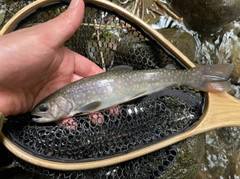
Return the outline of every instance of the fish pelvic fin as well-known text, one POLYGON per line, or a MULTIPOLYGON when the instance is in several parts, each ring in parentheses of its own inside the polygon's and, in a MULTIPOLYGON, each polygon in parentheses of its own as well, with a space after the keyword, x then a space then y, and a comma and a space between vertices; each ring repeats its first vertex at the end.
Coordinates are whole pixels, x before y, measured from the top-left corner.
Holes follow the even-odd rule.
POLYGON ((201 71, 202 75, 201 80, 196 88, 202 91, 214 93, 218 93, 227 92, 230 90, 231 86, 230 81, 229 83, 228 79, 233 69, 233 65, 231 64, 217 64, 213 65, 203 66, 198 66, 194 69, 201 71))

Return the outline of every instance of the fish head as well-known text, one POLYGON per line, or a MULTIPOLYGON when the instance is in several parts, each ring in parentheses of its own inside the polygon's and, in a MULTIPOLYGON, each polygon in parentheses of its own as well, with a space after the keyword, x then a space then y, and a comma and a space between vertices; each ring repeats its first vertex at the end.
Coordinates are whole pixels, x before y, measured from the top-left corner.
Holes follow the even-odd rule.
POLYGON ((73 108, 73 106, 72 101, 68 99, 61 96, 59 96, 55 98, 52 98, 42 101, 34 107, 32 111, 31 112, 32 115, 37 116, 32 119, 35 122, 40 123, 44 123, 51 122, 63 119, 69 117, 70 114, 73 108))

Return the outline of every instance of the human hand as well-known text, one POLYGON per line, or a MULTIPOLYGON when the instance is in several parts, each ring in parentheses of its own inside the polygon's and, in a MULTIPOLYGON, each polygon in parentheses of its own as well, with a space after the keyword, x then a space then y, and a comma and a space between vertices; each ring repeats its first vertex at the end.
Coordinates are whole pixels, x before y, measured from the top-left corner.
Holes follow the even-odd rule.
POLYGON ((73 0, 67 10, 56 18, 44 23, 28 28, 20 30, 4 35, 0 37, 0 64, 1 68, 0 73, 0 110, 4 116, 13 115, 29 111, 42 99, 51 93, 69 83, 84 77, 96 74, 102 72, 102 69, 84 57, 62 46, 63 42, 70 38, 81 24, 84 13, 84 4, 82 0, 73 0))

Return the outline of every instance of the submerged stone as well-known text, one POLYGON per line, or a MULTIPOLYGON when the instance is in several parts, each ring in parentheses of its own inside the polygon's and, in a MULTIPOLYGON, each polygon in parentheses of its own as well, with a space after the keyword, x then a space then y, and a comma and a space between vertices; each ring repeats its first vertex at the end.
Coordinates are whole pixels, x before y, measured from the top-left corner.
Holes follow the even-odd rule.
POLYGON ((168 0, 169 4, 173 9, 176 13, 183 17, 184 22, 190 29, 195 30, 201 32, 215 32, 221 29, 222 27, 235 20, 239 17, 240 13, 240 0, 230 0, 232 1, 226 0, 195 0, 191 1, 187 0, 180 0, 182 1, 176 0, 168 0))

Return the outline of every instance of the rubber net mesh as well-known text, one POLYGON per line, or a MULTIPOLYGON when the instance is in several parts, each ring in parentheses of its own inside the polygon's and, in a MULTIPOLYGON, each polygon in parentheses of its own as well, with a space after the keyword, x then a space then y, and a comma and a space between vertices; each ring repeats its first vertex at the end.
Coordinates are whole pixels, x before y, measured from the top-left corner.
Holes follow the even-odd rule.
MULTIPOLYGON (((58 162, 70 162, 74 163, 86 161, 98 160, 119 155, 145 147, 168 138, 184 131, 188 129, 198 120, 202 113, 202 108, 204 101, 204 94, 184 86, 166 90, 138 99, 129 103, 120 105, 110 110, 104 110, 92 116, 77 116, 63 124, 48 123, 46 124, 38 124, 31 121, 32 115, 26 114, 15 116, 11 116, 4 126, 3 132, 15 145, 37 157, 58 162)), ((107 70, 115 66, 124 64, 132 66, 134 70, 143 69, 161 68, 169 64, 173 64, 178 68, 182 68, 177 61, 166 52, 163 48, 144 33, 140 29, 119 16, 108 12, 91 5, 87 3, 83 24, 69 41, 65 42, 65 46, 85 56, 103 68, 107 70)), ((177 144, 158 151, 157 151, 136 159, 112 166, 103 168, 84 171, 56 171, 35 166, 15 157, 16 164, 29 171, 62 178, 74 178, 78 177, 83 178, 143 178, 155 178, 161 176, 162 172, 173 162, 177 154, 177 144)), ((20 22, 16 29, 24 28, 53 18, 65 10, 67 5, 60 3, 49 6, 43 7, 39 9, 20 22)))

